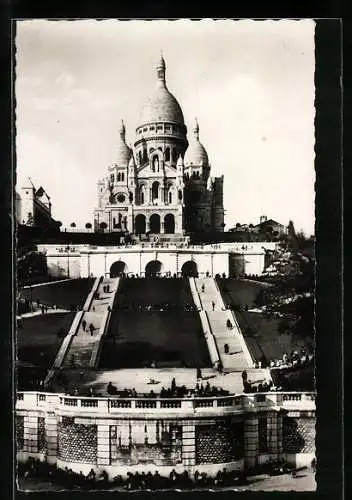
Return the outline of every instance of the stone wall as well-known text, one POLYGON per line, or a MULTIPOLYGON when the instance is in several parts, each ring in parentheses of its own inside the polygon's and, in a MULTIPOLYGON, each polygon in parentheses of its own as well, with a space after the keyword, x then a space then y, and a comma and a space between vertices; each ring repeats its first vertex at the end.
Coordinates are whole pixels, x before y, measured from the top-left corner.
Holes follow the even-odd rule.
POLYGON ((311 394, 268 394, 265 401, 257 401, 257 395, 243 395, 230 401, 222 398, 210 402, 206 400, 170 400, 166 407, 163 400, 152 400, 145 406, 146 400, 94 399, 95 405, 87 406, 87 399, 64 397, 58 394, 26 392, 17 394, 15 427, 18 460, 25 460, 32 456, 54 463, 88 473, 92 466, 98 471, 105 468, 111 477, 133 470, 147 468, 168 474, 173 467, 178 471, 187 470, 190 474, 196 469, 213 474, 225 466, 230 470, 255 467, 260 462, 282 458, 298 466, 309 465, 315 454, 315 401, 311 394))
POLYGON ((134 422, 119 422, 119 425, 110 426, 110 449, 111 463, 131 465, 135 465, 139 463, 159 465, 176 465, 182 463, 182 426, 171 422, 161 420, 157 420, 153 422, 142 421, 134 422))
POLYGON ((58 458, 70 462, 78 462, 95 464, 97 461, 97 425, 87 425, 71 423, 63 417, 61 422, 58 423, 58 458))
POLYGON ((267 418, 265 417, 259 417, 258 420, 258 450, 260 454, 263 453, 267 453, 268 449, 267 432, 267 418))
POLYGON ((45 453, 47 449, 46 431, 45 424, 45 417, 38 417, 38 452, 41 453, 45 453))
POLYGON ((302 416, 296 417, 285 416, 283 419, 283 452, 288 454, 307 453, 315 453, 315 418, 302 416))
POLYGON ((226 463, 241 459, 244 453, 243 448, 243 424, 241 422, 234 424, 229 421, 222 421, 212 424, 196 425, 195 433, 196 464, 209 463, 226 463))
POLYGON ((16 415, 15 424, 16 443, 17 451, 23 451, 24 447, 24 416, 20 415, 16 415))

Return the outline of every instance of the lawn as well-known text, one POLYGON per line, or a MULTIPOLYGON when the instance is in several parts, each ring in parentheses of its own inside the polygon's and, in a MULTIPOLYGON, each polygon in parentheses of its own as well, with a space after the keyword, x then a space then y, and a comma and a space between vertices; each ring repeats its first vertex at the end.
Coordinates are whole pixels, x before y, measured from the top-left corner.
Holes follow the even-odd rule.
POLYGON ((192 368, 197 367, 207 367, 211 365, 205 340, 202 331, 198 314, 193 312, 165 312, 153 311, 149 312, 119 311, 112 315, 108 334, 103 345, 100 365, 100 369, 129 368, 141 368, 152 361, 156 361, 158 366, 178 367, 183 366, 192 368))
POLYGON ((128 304, 141 305, 158 305, 165 304, 181 306, 188 304, 193 304, 193 299, 189 287, 189 283, 187 279, 179 278, 135 278, 133 279, 125 279, 121 280, 118 293, 116 297, 116 305, 123 307, 128 304))
POLYGON ((16 343, 17 345, 17 367, 18 388, 24 390, 31 390, 31 380, 40 379, 52 365, 62 341, 62 338, 58 338, 57 333, 62 327, 67 334, 76 313, 56 313, 45 315, 35 316, 22 319, 22 327, 17 329, 16 343))
POLYGON ((267 288, 268 285, 255 282, 248 280, 226 279, 220 278, 222 279, 218 279, 218 284, 223 297, 225 303, 235 305, 239 305, 243 307, 248 306, 248 308, 256 307, 254 303, 257 296, 259 292, 262 288, 267 288))
POLYGON ((39 300, 41 304, 55 305, 59 308, 70 309, 74 306, 83 306, 88 295, 93 285, 94 279, 90 278, 85 278, 81 279, 75 279, 68 281, 46 284, 29 288, 20 289, 20 294, 25 298, 30 299, 31 295, 33 301, 39 300))
POLYGON ((311 336, 304 338, 300 336, 289 333, 280 334, 278 329, 281 318, 266 318, 262 313, 248 312, 235 312, 236 316, 245 339, 248 346, 256 360, 264 359, 268 362, 272 359, 280 359, 284 353, 290 354, 292 350, 300 350, 304 347, 312 353, 314 346, 314 342, 311 336))

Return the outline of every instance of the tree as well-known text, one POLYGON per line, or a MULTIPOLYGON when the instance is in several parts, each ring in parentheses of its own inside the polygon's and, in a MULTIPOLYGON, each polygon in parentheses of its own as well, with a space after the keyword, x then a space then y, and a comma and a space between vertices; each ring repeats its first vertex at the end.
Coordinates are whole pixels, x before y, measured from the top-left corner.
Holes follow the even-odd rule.
POLYGON ((287 229, 287 233, 289 238, 291 239, 295 238, 296 235, 294 225, 292 220, 290 220, 287 229))
POLYGON ((238 222, 238 224, 237 222, 235 227, 237 228, 241 227, 241 223, 238 222))
POLYGON ((92 228, 92 224, 88 222, 88 223, 85 224, 85 228, 87 229, 91 229, 92 228))
POLYGON ((76 227, 76 223, 74 222, 73 221, 70 225, 71 228, 75 228, 76 227))
POLYGON ((46 277, 48 272, 47 268, 46 257, 43 253, 35 251, 28 251, 17 258, 17 274, 18 282, 20 286, 27 284, 31 284, 32 280, 36 281, 46 277))
POLYGON ((103 231, 107 228, 107 224, 105 222, 101 222, 103 223, 100 223, 100 229, 104 230, 103 231))

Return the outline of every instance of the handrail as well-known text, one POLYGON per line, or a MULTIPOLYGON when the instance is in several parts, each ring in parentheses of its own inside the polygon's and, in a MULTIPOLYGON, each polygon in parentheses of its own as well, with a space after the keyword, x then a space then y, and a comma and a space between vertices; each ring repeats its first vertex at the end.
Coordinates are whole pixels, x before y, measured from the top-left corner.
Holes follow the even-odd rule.
POLYGON ((84 311, 89 311, 92 304, 93 299, 96 292, 102 280, 102 277, 97 277, 95 280, 91 290, 89 294, 88 295, 83 308, 84 311))
POLYGON ((127 398, 76 396, 71 396, 60 393, 54 393, 30 391, 17 393, 16 408, 32 410, 37 407, 44 411, 46 406, 50 407, 50 412, 54 408, 68 411, 77 410, 82 412, 115 413, 115 412, 166 411, 179 413, 188 412, 204 414, 204 411, 214 412, 219 411, 267 411, 268 409, 279 408, 290 410, 302 410, 315 411, 315 392, 288 392, 246 393, 223 396, 194 396, 184 398, 136 397, 127 398))

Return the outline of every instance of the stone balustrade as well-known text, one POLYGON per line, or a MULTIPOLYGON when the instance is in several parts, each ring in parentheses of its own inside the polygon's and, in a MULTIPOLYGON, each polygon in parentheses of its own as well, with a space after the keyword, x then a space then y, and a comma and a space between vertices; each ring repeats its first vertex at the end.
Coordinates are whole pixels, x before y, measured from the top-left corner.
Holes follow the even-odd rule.
POLYGON ((134 414, 143 413, 154 413, 160 415, 164 411, 174 413, 180 416, 184 413, 191 413, 196 414, 205 410, 215 414, 229 413, 268 411, 275 409, 300 410, 315 411, 315 394, 294 392, 290 393, 275 392, 247 394, 213 397, 171 398, 118 398, 84 397, 67 396, 62 394, 35 392, 17 392, 16 410, 46 409, 51 411, 55 408, 60 411, 84 414, 86 412, 104 415, 121 412, 134 414))

